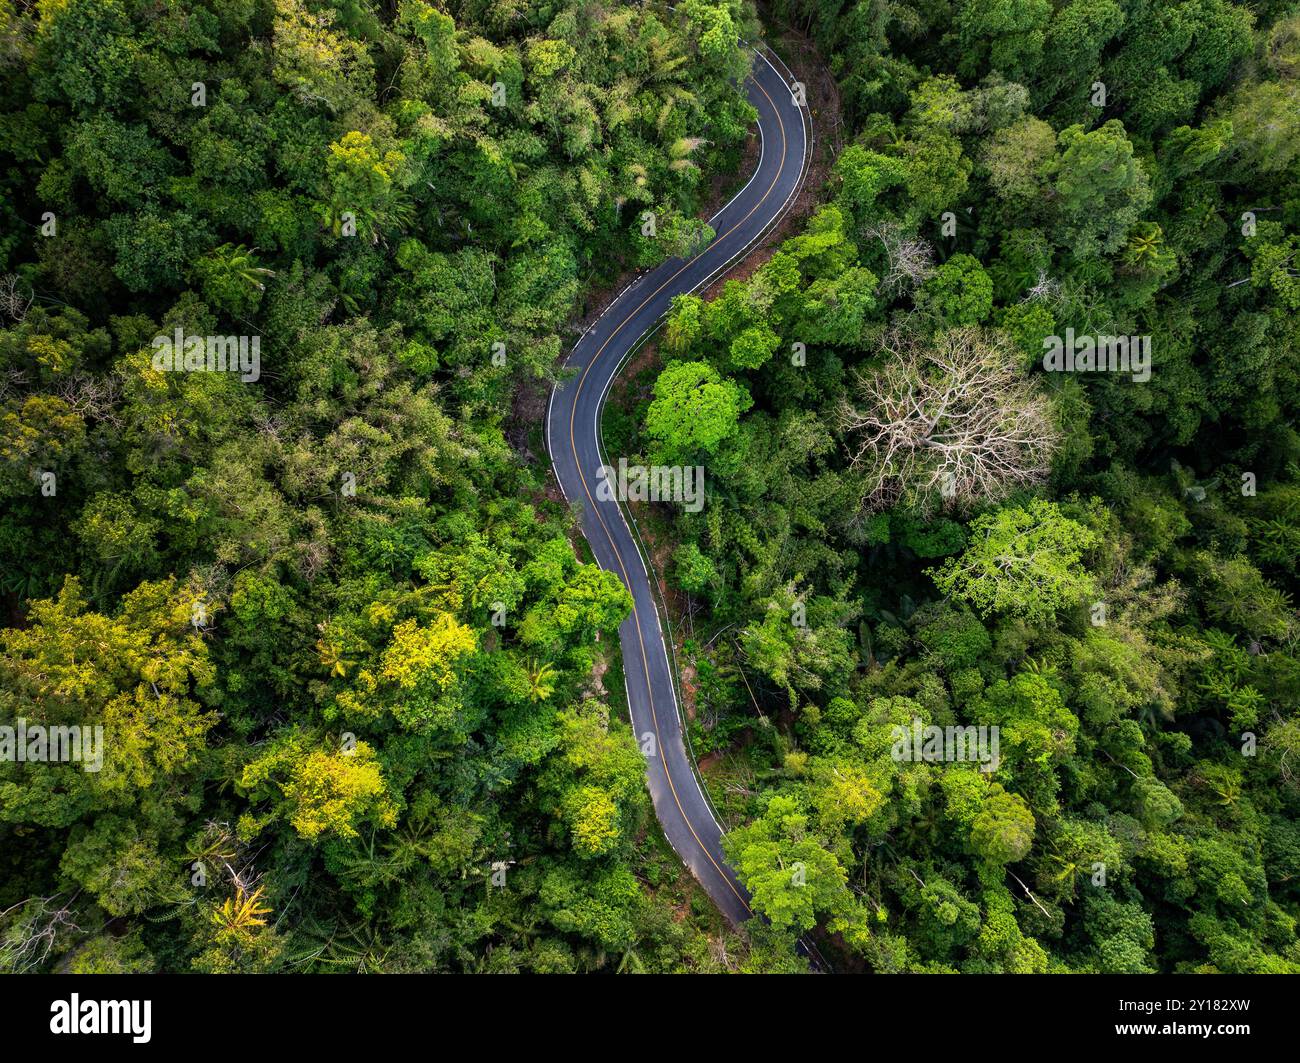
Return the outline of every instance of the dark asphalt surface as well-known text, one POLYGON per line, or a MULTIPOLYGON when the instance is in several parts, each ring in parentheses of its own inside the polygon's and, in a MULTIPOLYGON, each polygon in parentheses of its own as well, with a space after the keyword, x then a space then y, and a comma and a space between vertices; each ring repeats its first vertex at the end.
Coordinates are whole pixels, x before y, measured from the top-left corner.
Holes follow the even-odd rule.
POLYGON ((625 289, 579 341, 565 364, 577 373, 554 390, 547 414, 546 437, 557 478, 568 500, 581 506, 583 531, 600 566, 618 575, 631 592, 635 608, 619 629, 629 705, 637 741, 652 733, 657 756, 647 756, 647 780, 655 812, 670 843, 726 917, 737 926, 751 915, 747 894, 724 859, 720 843, 721 829, 698 781, 688 753, 661 621, 643 559, 619 503, 597 499, 598 470, 602 464, 617 465, 620 454, 602 460, 599 427, 602 407, 611 382, 640 338, 659 323, 676 295, 698 289, 735 261, 789 208, 802 182, 808 151, 808 121, 792 95, 790 74, 774 59, 758 51, 746 92, 759 114, 762 149, 758 168, 747 184, 710 222, 717 235, 708 247, 690 260, 672 259, 646 273, 625 289))

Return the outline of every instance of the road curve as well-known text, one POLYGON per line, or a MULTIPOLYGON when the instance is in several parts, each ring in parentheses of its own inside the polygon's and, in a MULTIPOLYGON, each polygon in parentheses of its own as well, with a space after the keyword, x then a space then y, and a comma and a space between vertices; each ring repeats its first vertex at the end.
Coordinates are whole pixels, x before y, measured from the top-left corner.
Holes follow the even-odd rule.
POLYGON ((597 498, 597 470, 606 463, 601 451, 601 410, 611 384, 639 340, 660 323, 674 296, 699 289, 740 258, 789 209, 802 184, 808 161, 811 124, 791 89, 793 78, 759 48, 745 89, 758 112, 762 150, 757 168, 743 189, 709 221, 717 235, 708 247, 689 260, 671 259, 638 277, 583 334, 564 365, 574 373, 554 388, 547 411, 546 438, 556 476, 566 498, 582 510, 582 528, 599 566, 618 575, 631 592, 634 608, 619 630, 633 731, 645 749, 644 735, 653 735, 655 755, 647 755, 647 780, 656 815, 671 845, 729 921, 738 926, 751 915, 748 894, 724 859, 720 843, 722 830, 697 777, 687 747, 664 630, 638 541, 619 502, 597 498))

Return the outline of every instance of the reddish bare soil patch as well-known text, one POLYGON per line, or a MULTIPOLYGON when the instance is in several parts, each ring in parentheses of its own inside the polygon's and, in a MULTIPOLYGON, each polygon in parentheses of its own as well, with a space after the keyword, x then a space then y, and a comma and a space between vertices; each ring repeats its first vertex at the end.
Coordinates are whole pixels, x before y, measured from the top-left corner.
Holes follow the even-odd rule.
POLYGON ((597 656, 593 665, 591 675, 591 692, 599 701, 606 692, 602 677, 609 671, 609 664, 603 652, 597 656))
POLYGON ((696 706, 697 686, 695 682, 697 672, 695 666, 689 663, 681 663, 680 668, 680 683, 682 692, 683 706, 688 722, 693 721, 696 715, 696 706))

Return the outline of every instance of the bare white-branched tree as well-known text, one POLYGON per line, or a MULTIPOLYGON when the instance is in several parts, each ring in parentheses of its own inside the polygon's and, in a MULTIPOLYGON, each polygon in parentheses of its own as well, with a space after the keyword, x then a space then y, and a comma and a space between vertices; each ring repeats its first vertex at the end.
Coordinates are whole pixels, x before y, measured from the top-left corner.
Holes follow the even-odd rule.
POLYGON ((74 894, 66 900, 60 895, 30 898, 0 912, 0 972, 20 973, 39 969, 46 961, 61 937, 74 939, 83 932, 75 920, 73 906, 78 894, 74 894))
POLYGON ((16 274, 8 273, 0 277, 0 314, 17 322, 23 321, 34 298, 34 291, 16 274))
POLYGON ((865 236, 880 243, 884 249, 888 266, 880 282, 881 290, 889 294, 902 289, 909 290, 919 286, 934 273, 933 260, 933 247, 923 239, 908 234, 901 225, 893 221, 883 221, 862 230, 865 236))
POLYGON ((97 377, 88 373, 74 372, 60 385, 59 394, 73 413, 120 428, 124 422, 119 412, 119 406, 122 389, 122 379, 117 373, 111 373, 97 377))
POLYGON ((1019 358, 1002 335, 964 327, 948 331, 929 341, 893 330, 884 339, 885 362, 879 368, 856 373, 857 402, 841 401, 838 421, 848 437, 852 468, 866 474, 861 506, 871 512, 902 501, 927 511, 942 506, 958 510, 1007 496, 1013 489, 1044 481, 1059 437, 1051 401, 1019 367, 1019 358))
POLYGON ((1022 301, 1047 300, 1058 301, 1062 290, 1059 281, 1052 278, 1044 271, 1040 269, 1037 281, 1025 294, 1022 301))

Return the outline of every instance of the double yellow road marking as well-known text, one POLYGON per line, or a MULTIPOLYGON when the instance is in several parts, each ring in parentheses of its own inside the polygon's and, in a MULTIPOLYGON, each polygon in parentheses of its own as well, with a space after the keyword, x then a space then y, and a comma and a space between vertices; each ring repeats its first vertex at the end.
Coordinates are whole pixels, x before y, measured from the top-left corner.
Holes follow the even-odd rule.
MULTIPOLYGON (((687 261, 623 319, 597 351, 579 378, 570 418, 570 442, 575 463, 589 506, 600 522, 620 567, 624 584, 631 587, 628 571, 617 545, 593 497, 577 452, 575 434, 575 419, 582 388, 588 374, 608 345, 643 308, 666 288, 681 272, 719 246, 726 238, 734 233, 765 203, 780 179, 785 167, 787 142, 785 128, 779 110, 759 81, 755 79, 755 84, 772 106, 780 128, 781 144, 780 162, 777 173, 763 195, 744 217, 719 237, 699 257, 687 261)), ((657 746, 672 796, 683 819, 700 849, 741 903, 747 914, 753 914, 744 897, 701 840, 682 805, 664 751, 649 673, 646 645, 634 596, 633 601, 633 615, 638 637, 657 746)))

